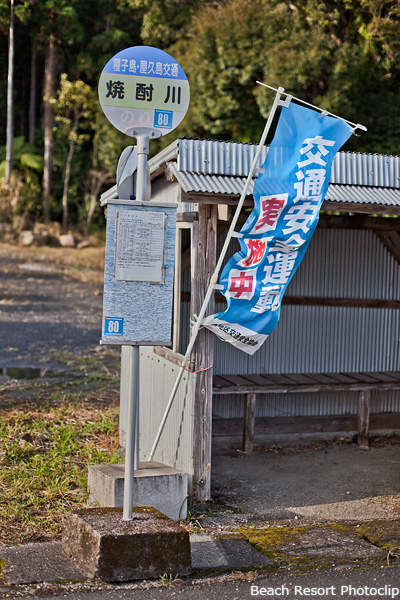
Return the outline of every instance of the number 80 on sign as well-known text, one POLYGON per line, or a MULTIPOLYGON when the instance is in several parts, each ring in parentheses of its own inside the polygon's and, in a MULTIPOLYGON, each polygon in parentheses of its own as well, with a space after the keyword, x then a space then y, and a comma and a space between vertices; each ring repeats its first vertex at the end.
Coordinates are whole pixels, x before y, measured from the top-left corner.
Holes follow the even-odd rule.
POLYGON ((104 332, 105 336, 109 335, 116 336, 123 336, 123 328, 124 318, 115 318, 105 317, 104 332))

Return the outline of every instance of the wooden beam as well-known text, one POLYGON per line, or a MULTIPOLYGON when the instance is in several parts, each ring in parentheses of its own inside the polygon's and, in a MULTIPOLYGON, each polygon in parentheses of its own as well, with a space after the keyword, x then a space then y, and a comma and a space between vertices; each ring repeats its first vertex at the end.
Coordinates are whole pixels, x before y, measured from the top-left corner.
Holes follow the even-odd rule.
POLYGON ((256 406, 256 394, 248 394, 245 398, 244 408, 243 431, 243 440, 242 447, 245 452, 250 453, 253 451, 254 441, 255 410, 256 406))
POLYGON ((397 262, 400 264, 400 233, 395 231, 388 232, 384 232, 378 231, 380 232, 376 232, 376 235, 397 262))
POLYGON ((319 219, 318 226, 319 229, 349 229, 353 230, 357 229, 389 232, 390 231, 400 231, 400 218, 393 217, 373 217, 365 214, 349 215, 343 214, 339 215, 321 214, 319 219))
POLYGON ((283 385, 234 385, 223 387, 214 387, 213 393, 217 395, 244 394, 248 394, 252 393, 257 394, 295 393, 310 393, 330 391, 350 391, 357 392, 371 390, 400 390, 400 381, 396 382, 366 383, 357 383, 347 384, 343 383, 325 384, 283 385))
MULTIPOLYGON (((194 486, 195 500, 200 501, 211 500, 211 452, 212 430, 212 398, 213 378, 214 334, 203 327, 199 332, 193 351, 194 369, 197 373, 195 389, 194 418, 194 486)), ((210 206, 202 203, 199 207, 199 218, 192 241, 192 254, 194 258, 194 264, 192 272, 192 299, 191 314, 199 314, 211 277, 215 269, 216 263, 217 233, 217 205, 210 206)), ((206 314, 216 311, 213 298, 206 314)))
POLYGON ((174 270, 173 320, 172 333, 172 348, 176 353, 179 349, 180 335, 181 307, 181 292, 182 270, 182 229, 177 225, 176 230, 175 263, 174 270))
POLYGON ((352 298, 323 297, 302 296, 283 296, 282 304, 288 305, 319 306, 323 307, 328 306, 352 308, 375 308, 396 309, 400 309, 400 300, 352 298))
POLYGON ((153 349, 154 353, 177 365, 181 366, 183 361, 183 355, 168 348, 163 346, 154 346, 153 349))
MULTIPOLYGON (((323 297, 301 296, 288 296, 283 296, 282 303, 284 305, 317 306, 325 307, 330 306, 335 307, 358 308, 371 308, 394 309, 400 309, 400 300, 372 299, 346 298, 323 297)), ((215 292, 215 298, 216 302, 226 302, 225 297, 219 292, 215 292)), ((190 292, 182 292, 181 297, 182 302, 186 302, 190 301, 190 292)))
POLYGON ((324 201, 322 205, 322 210, 327 211, 331 211, 347 213, 367 214, 388 215, 396 216, 400 215, 400 206, 388 205, 382 205, 363 203, 358 204, 356 203, 344 202, 324 201))
POLYGON ((359 393, 358 404, 358 445, 360 449, 367 450, 369 449, 369 443, 368 439, 369 431, 370 407, 370 397, 371 393, 370 390, 364 390, 359 393))
MULTIPOLYGON (((346 202, 324 201, 322 205, 322 210, 327 211, 338 212, 347 214, 352 213, 371 215, 383 215, 400 216, 400 206, 390 205, 382 205, 367 203, 346 202)), ((203 204, 224 204, 232 206, 237 206, 239 199, 239 194, 216 194, 212 193, 208 194, 202 193, 186 193, 182 191, 181 200, 183 202, 203 204)), ((245 198, 244 207, 254 207, 254 200, 252 194, 245 198)))
MULTIPOLYGON (((267 435, 289 433, 316 433, 343 432, 347 431, 356 433, 358 430, 358 419, 357 415, 322 415, 318 416, 280 417, 260 417, 255 419, 255 435, 267 435)), ((233 436, 238 437, 242 436, 243 427, 243 419, 239 418, 228 418, 226 419, 214 419, 213 424, 213 437, 220 437, 233 436)), ((390 431, 400 429, 400 413, 380 413, 370 415, 369 430, 388 430, 390 431)))

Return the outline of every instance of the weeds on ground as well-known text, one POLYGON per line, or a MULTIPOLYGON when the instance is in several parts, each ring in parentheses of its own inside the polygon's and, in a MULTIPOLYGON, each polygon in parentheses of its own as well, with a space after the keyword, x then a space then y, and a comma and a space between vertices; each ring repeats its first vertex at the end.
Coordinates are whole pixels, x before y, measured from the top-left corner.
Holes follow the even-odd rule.
POLYGON ((175 586, 183 582, 182 581, 177 575, 174 576, 171 574, 164 573, 161 577, 161 583, 163 587, 175 588, 175 586))
POLYGON ((0 412, 0 545, 9 545, 37 541, 45 541, 59 538, 63 528, 63 516, 72 510, 85 506, 87 498, 87 464, 119 462, 118 443, 118 410, 113 406, 99 408, 80 402, 55 406, 51 404, 39 406, 27 403, 0 412))

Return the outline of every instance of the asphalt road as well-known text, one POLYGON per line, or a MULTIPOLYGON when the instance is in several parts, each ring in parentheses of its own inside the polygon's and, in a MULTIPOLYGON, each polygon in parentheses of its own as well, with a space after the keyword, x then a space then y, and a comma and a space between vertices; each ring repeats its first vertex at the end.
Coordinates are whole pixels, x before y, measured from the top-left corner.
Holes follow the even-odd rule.
POLYGON ((0 368, 43 366, 43 358, 48 358, 46 366, 52 369, 51 353, 65 348, 72 351, 96 346, 101 336, 102 293, 102 281, 84 280, 69 275, 60 267, 35 260, 17 253, 13 254, 7 251, 0 251, 0 368))
MULTIPOLYGON (((310 572, 306 574, 292 576, 288 574, 263 577, 253 581, 226 581, 215 579, 210 579, 204 582, 185 585, 181 587, 162 587, 142 589, 137 587, 129 589, 127 585, 111 590, 99 590, 87 592, 82 591, 46 596, 39 596, 44 600, 60 600, 66 597, 70 600, 164 600, 183 598, 189 600, 247 600, 251 598, 266 598, 298 600, 302 598, 337 599, 349 599, 353 598, 374 600, 400 597, 400 567, 395 567, 366 570, 310 572)), ((19 595, 18 598, 31 599, 39 597, 30 595, 23 596, 19 595)))

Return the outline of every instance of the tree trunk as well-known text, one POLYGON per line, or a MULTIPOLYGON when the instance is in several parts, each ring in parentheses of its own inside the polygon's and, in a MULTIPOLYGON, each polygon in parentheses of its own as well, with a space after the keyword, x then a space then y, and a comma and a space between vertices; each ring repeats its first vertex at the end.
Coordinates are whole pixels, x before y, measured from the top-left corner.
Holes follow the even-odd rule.
POLYGON ((34 145, 35 141, 36 110, 36 98, 37 76, 36 66, 37 64, 37 43, 35 38, 32 43, 31 68, 30 87, 29 110, 29 143, 34 145))
POLYGON ((14 52, 14 0, 11 0, 9 35, 9 46, 8 69, 7 98, 7 121, 6 144, 6 178, 7 184, 10 180, 13 160, 13 146, 14 130, 13 107, 13 74, 14 52))
POLYGON ((66 163, 65 175, 64 182, 62 202, 63 214, 62 225, 65 232, 67 228, 68 214, 68 193, 70 174, 70 170, 74 149, 75 144, 73 140, 70 140, 69 145, 69 150, 66 163))
POLYGON ((44 161, 43 184, 43 211, 45 223, 50 223, 50 206, 51 178, 53 149, 54 142, 53 138, 54 116, 54 112, 50 102, 55 96, 56 64, 56 49, 54 36, 50 34, 48 50, 45 63, 44 109, 44 161))

